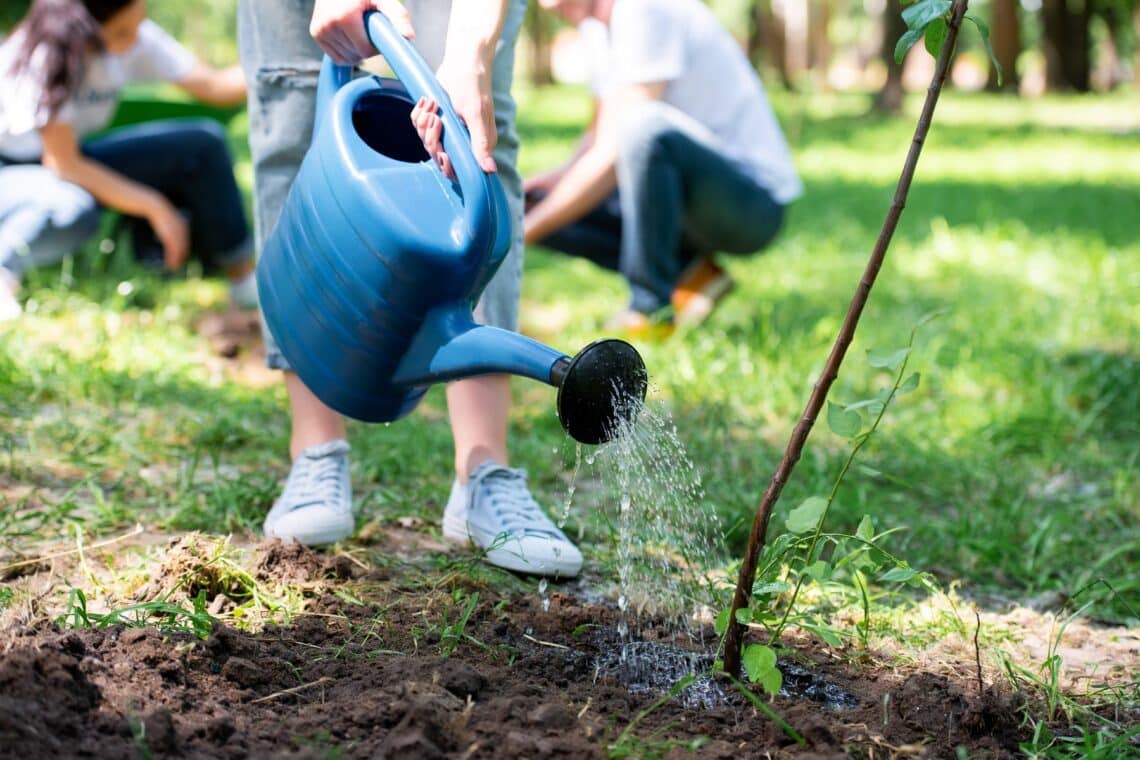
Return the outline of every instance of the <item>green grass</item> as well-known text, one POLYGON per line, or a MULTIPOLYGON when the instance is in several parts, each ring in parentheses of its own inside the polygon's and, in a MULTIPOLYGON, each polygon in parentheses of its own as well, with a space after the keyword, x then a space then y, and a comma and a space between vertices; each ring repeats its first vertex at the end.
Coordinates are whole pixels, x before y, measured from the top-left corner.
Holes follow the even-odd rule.
MULTIPOLYGON (((864 515, 872 515, 877 533, 896 528, 886 546, 912 566, 974 590, 1022 599, 1054 591, 1092 603, 1090 615, 1134 624, 1140 616, 1140 482, 1140 216, 1140 133, 1133 102, 1116 97, 1016 100, 949 94, 942 101, 897 233, 831 398, 842 403, 869 397, 891 380, 866 364, 865 351, 903 346, 920 317, 938 309, 946 313, 921 329, 909 367, 923 376, 919 389, 897 401, 839 491, 828 529, 853 533, 864 515)), ((29 313, 19 324, 0 328, 0 519, 36 538, 64 535, 74 525, 93 535, 110 535, 140 520, 172 530, 255 531, 286 471, 288 421, 281 387, 253 388, 217 370, 191 325, 205 311, 223 307, 224 286, 198 271, 168 279, 136 269, 122 248, 102 253, 94 249, 28 279, 29 313)), ((721 514, 733 555, 740 556, 752 514, 817 378, 886 213, 914 124, 918 100, 898 120, 865 116, 867 97, 794 95, 774 96, 807 188, 774 247, 757 257, 725 259, 739 287, 704 327, 641 348, 652 378, 654 402, 667 408, 704 484, 705 504, 721 514)), ((351 426, 354 482, 365 520, 412 515, 437 520, 451 481, 451 452, 441 389, 432 390, 418 413, 392 426, 351 426)), ((601 334, 601 322, 625 302, 624 284, 615 276, 536 248, 528 253, 522 310, 525 330, 570 353, 601 334)), ((554 390, 518 379, 512 453, 547 504, 561 504, 576 453, 554 417, 554 390)), ((520 92, 524 172, 551 166, 567 156, 588 104, 580 90, 560 89, 520 92)), ((849 448, 820 421, 777 510, 772 531, 804 496, 827 495, 849 448)), ((611 549, 604 526, 581 498, 568 531, 583 529, 590 561, 603 564, 611 549)), ((229 121, 235 149, 242 150, 245 118, 229 121)), ((239 176, 249 189, 248 156, 239 155, 239 176)))
MULTIPOLYGON (((831 399, 847 402, 870 396, 888 380, 867 367, 865 351, 903 346, 911 328, 928 312, 947 312, 921 330, 910 367, 923 373, 918 391, 893 405, 876 439, 859 461, 869 469, 847 478, 832 514, 835 528, 852 532, 864 513, 872 515, 879 529, 903 528, 890 548, 920 569, 1021 598, 1054 589, 1073 596, 1103 578, 1116 589, 1092 609, 1105 618, 1136 621, 1140 604, 1140 532, 1137 528, 1140 454, 1140 309, 1139 126, 1124 98, 1023 101, 951 94, 940 105, 898 230, 831 399)), ((886 213, 913 129, 917 100, 900 119, 868 118, 865 98, 850 96, 797 100, 787 95, 777 98, 807 188, 778 243, 761 257, 726 260, 739 286, 706 327, 644 351, 659 395, 668 400, 689 454, 700 465, 709 501, 735 525, 731 544, 739 553, 754 510, 826 357, 886 213)), ((587 338, 623 293, 620 280, 536 251, 529 257, 524 296, 530 303, 563 307, 574 315, 569 332, 587 338), (595 288, 604 294, 584 304, 580 295, 595 288)), ((843 442, 819 424, 774 520, 806 496, 826 494, 844 457, 843 442)), ((545 165, 580 114, 545 96, 527 111, 529 136, 545 165)))

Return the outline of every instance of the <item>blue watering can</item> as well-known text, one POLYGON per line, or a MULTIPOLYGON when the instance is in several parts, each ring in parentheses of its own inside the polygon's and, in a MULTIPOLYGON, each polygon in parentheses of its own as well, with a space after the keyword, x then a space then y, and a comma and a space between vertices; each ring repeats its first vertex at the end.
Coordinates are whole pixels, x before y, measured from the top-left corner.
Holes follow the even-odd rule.
POLYGON ((364 21, 370 38, 398 78, 352 77, 352 67, 335 66, 327 56, 320 71, 314 136, 276 226, 266 242, 256 270, 261 304, 269 330, 300 379, 325 404, 348 417, 371 422, 395 421, 413 410, 431 384, 484 374, 510 373, 531 378, 558 387, 557 409, 563 428, 578 441, 593 444, 610 440, 639 413, 648 381, 641 357, 630 344, 609 338, 591 343, 573 358, 518 333, 474 323, 471 309, 511 246, 512 230, 507 202, 497 174, 485 174, 475 159, 467 132, 422 56, 380 13, 369 12, 364 21), (440 103, 444 146, 457 178, 450 181, 428 156, 409 118, 416 99, 425 95, 440 103))

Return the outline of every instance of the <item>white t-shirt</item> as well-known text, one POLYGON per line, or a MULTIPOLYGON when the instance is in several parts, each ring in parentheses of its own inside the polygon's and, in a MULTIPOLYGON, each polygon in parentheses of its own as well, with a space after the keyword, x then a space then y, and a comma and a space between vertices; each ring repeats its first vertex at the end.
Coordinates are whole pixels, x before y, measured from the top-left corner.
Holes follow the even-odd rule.
MULTIPOLYGON (((156 23, 145 19, 139 28, 138 41, 131 49, 120 55, 101 54, 89 59, 84 79, 74 95, 63 104, 52 121, 70 123, 79 138, 105 128, 114 116, 121 89, 128 84, 151 82, 178 82, 189 74, 197 59, 156 23)), ((33 51, 31 65, 14 77, 10 74, 13 61, 23 48, 23 32, 17 31, 0 45, 0 155, 17 160, 37 160, 43 151, 38 130, 48 123, 48 112, 39 106, 42 88, 35 73, 43 64, 45 50, 33 51)))
POLYGON ((609 26, 590 18, 578 27, 590 60, 590 83, 595 96, 603 100, 615 87, 656 82, 667 82, 662 100, 707 127, 720 144, 724 154, 741 165, 780 202, 787 203, 802 194, 802 187, 788 146, 760 80, 741 48, 700 0, 615 0, 609 26))

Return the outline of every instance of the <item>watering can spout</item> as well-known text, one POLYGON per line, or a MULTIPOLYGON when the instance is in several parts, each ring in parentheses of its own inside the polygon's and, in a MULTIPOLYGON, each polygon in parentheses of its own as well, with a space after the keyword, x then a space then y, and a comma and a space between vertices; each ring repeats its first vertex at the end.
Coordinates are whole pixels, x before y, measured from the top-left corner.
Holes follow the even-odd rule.
POLYGON ((599 340, 587 346, 572 358, 535 340, 511 331, 475 323, 468 308, 461 303, 435 307, 429 312, 392 377, 393 385, 418 386, 488 374, 514 374, 544 382, 559 389, 557 404, 559 419, 565 431, 581 443, 599 444, 620 436, 633 424, 643 404, 647 388, 647 375, 643 361, 637 351, 626 342, 614 339, 599 340))

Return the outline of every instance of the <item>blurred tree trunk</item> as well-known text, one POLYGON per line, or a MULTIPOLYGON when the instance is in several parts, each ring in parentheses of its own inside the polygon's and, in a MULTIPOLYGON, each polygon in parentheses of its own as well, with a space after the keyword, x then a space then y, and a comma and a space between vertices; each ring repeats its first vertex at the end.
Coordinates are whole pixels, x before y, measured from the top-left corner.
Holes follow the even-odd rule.
POLYGON ((777 0, 753 0, 751 17, 753 25, 748 41, 748 51, 750 59, 757 65, 762 62, 776 69, 785 87, 789 89, 795 89, 787 64, 785 25, 782 6, 777 0))
POLYGON ((887 79, 873 101, 873 111, 895 114, 901 110, 904 92, 902 82, 902 62, 896 63, 894 51, 899 38, 907 31, 907 27, 901 16, 902 9, 901 0, 887 0, 882 17, 883 36, 880 52, 881 57, 887 68, 887 79))
POLYGON ((787 80, 791 85, 788 89, 795 89, 795 84, 799 82, 808 67, 809 59, 809 28, 810 4, 805 0, 774 0, 773 6, 779 6, 784 25, 785 67, 787 80))
POLYGON ((1043 0, 1042 6, 1043 36, 1042 44, 1046 62, 1046 85, 1049 90, 1069 90, 1083 93, 1090 91, 1091 49, 1089 27, 1092 4, 1090 0, 1043 0))
POLYGON ((531 83, 536 86, 548 85, 553 83, 552 61, 552 20, 548 13, 540 9, 536 3, 529 3, 527 9, 526 26, 528 41, 530 49, 530 62, 531 66, 530 75, 531 83))
POLYGON ((817 80, 826 83, 827 79, 827 73, 831 58, 831 48, 829 30, 832 0, 815 0, 811 4, 808 17, 808 27, 809 51, 808 65, 810 69, 818 74, 817 80))
POLYGON ((999 86, 997 69, 991 66, 986 89, 995 92, 999 91, 1017 93, 1019 88, 1019 79, 1016 66, 1022 47, 1018 10, 1019 0, 994 0, 991 19, 991 42, 995 56, 1001 67, 1002 81, 999 86))

